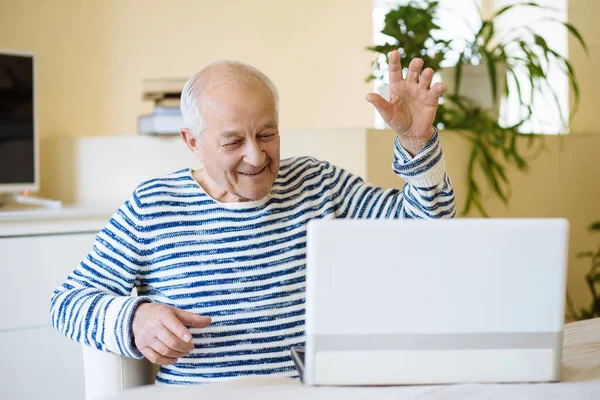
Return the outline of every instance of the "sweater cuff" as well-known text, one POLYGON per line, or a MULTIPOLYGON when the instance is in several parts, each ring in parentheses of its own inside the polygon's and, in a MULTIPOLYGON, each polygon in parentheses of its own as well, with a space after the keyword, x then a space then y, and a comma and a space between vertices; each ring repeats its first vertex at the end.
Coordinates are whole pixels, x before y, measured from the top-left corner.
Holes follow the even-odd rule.
POLYGON ((442 183, 446 174, 446 170, 442 152, 439 140, 439 135, 437 130, 434 126, 434 135, 422 150, 413 158, 401 145, 398 136, 395 140, 395 155, 392 167, 395 173, 404 179, 410 184, 416 187, 425 188, 434 187, 442 183))
POLYGON ((125 296, 121 297, 116 297, 109 306, 106 313, 105 324, 105 342, 108 350, 124 356, 139 359, 144 357, 142 353, 135 347, 133 339, 132 326, 133 315, 138 305, 145 302, 153 302, 150 298, 142 296, 138 297, 132 297, 125 296))

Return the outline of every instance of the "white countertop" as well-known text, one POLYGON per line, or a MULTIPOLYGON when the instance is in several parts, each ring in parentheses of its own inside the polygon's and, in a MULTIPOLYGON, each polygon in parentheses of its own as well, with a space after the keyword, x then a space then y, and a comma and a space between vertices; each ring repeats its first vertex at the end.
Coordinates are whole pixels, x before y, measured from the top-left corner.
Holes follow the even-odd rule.
POLYGON ((101 216, 111 216, 117 208, 94 206, 86 206, 68 205, 58 209, 26 207, 16 207, 12 206, 8 208, 4 208, 0 207, 0 222, 5 221, 21 221, 47 219, 62 219, 87 218, 101 216))
POLYGON ((69 233, 98 232, 107 223, 116 210, 116 207, 100 206, 87 206, 67 205, 57 209, 49 209, 30 207, 20 207, 0 208, 0 237, 38 235, 69 233))

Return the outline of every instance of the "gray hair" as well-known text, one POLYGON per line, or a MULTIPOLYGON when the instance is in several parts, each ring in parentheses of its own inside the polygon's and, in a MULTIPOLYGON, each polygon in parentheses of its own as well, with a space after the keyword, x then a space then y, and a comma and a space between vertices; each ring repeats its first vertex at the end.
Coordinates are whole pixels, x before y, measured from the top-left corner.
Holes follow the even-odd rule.
POLYGON ((220 60, 211 63, 190 77, 183 88, 181 96, 180 107, 186 127, 189 129, 196 139, 200 139, 200 135, 206 128, 206 123, 199 106, 199 100, 208 90, 217 85, 224 82, 233 82, 237 84, 248 84, 254 81, 258 81, 264 84, 272 93, 275 104, 276 117, 278 120, 279 110, 279 97, 277 89, 273 82, 263 73, 257 69, 249 65, 236 61, 220 60), (212 70, 220 66, 225 67, 226 72, 220 72, 214 73, 212 70))

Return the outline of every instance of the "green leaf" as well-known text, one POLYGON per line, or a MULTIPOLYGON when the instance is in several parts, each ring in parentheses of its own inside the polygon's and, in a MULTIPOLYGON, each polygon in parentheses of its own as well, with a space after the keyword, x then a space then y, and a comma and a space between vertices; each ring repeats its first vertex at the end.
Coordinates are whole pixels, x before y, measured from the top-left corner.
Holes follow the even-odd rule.
POLYGON ((551 64, 551 61, 548 55, 549 53, 552 54, 557 54, 557 52, 553 51, 551 51, 546 42, 544 38, 539 35, 532 32, 536 45, 537 45, 543 50, 543 54, 544 58, 549 65, 551 64))
POLYGON ((479 30, 476 32, 475 37, 475 41, 482 36, 485 30, 486 30, 489 23, 489 21, 484 21, 486 20, 482 21, 482 24, 479 30))
POLYGON ((579 32, 573 25, 569 23, 556 20, 557 22, 561 22, 569 31, 572 34, 576 37, 583 49, 587 57, 588 55, 589 57, 589 52, 588 48, 579 32))
POLYGON ((489 218, 489 214, 487 213, 478 197, 477 197, 473 199, 473 203, 481 215, 486 218, 489 218))
POLYGON ((490 54, 486 51, 482 51, 483 54, 487 61, 488 74, 490 81, 491 88, 492 94, 492 102, 495 106, 497 103, 497 86, 496 67, 494 62, 490 54))
POLYGON ((521 85, 520 85, 518 77, 517 77, 515 72, 513 69, 509 69, 508 72, 509 73, 512 75, 517 91, 519 102, 521 105, 523 102, 523 101, 521 89, 521 85))
POLYGON ((574 320, 579 320, 580 318, 579 314, 576 311, 573 305, 572 299, 571 298, 568 292, 567 291, 566 298, 566 308, 568 309, 571 316, 574 320))
POLYGON ((502 181, 507 184, 509 183, 508 179, 505 173, 504 168, 499 164, 497 163, 493 164, 493 165, 502 181))
POLYGON ((524 51, 527 56, 527 61, 524 66, 528 72, 527 77, 529 81, 530 85, 530 99, 533 99, 534 94, 535 90, 535 84, 534 79, 535 73, 533 70, 534 67, 533 64, 535 62, 534 55, 532 55, 528 48, 527 43, 520 41, 519 44, 520 48, 524 51))
POLYGON ((574 103, 571 114, 571 119, 576 113, 579 107, 580 95, 579 86, 574 73, 572 66, 567 59, 566 59, 561 55, 552 49, 548 48, 548 52, 553 55, 561 68, 567 75, 570 85, 574 93, 574 103))
POLYGON ((494 14, 494 18, 495 18, 504 13, 510 10, 515 7, 520 6, 526 6, 538 8, 542 9, 557 10, 554 8, 540 5, 540 4, 533 2, 527 2, 523 3, 519 3, 508 5, 504 7, 499 10, 494 14))
POLYGON ((590 311, 583 308, 581 308, 580 313, 581 320, 582 319, 589 319, 594 318, 593 311, 590 311))
POLYGON ((546 52, 549 48, 545 39, 541 36, 536 33, 530 28, 527 27, 526 29, 528 29, 533 35, 535 43, 539 46, 546 52))
POLYGON ((600 231, 600 221, 598 222, 596 222, 590 225, 589 230, 592 231, 600 231))
POLYGON ((585 251, 587 252, 580 252, 576 254, 576 258, 586 258, 593 257, 594 255, 594 253, 590 251, 585 251))
POLYGON ((459 55, 459 60, 455 68, 455 74, 454 81, 455 79, 454 85, 455 83, 454 90, 455 94, 459 95, 460 88, 460 84, 462 72, 462 59, 464 55, 464 51, 459 55))
POLYGON ((567 69, 567 73, 571 87, 574 93, 574 97, 573 114, 577 112, 580 102, 580 92, 578 83, 573 70, 572 66, 569 61, 563 60, 564 64, 567 69))
POLYGON ((482 48, 483 49, 487 48, 488 45, 490 41, 494 35, 494 22, 492 21, 488 21, 486 28, 484 32, 482 48))
POLYGON ((522 171, 526 171, 529 169, 527 163, 515 150, 512 154, 513 159, 518 169, 522 171))
POLYGON ((473 174, 474 165, 477 155, 477 147, 473 146, 469 159, 467 168, 468 172, 468 183, 469 181, 467 199, 464 206, 462 211, 462 215, 466 215, 470 210, 479 192, 477 185, 474 179, 473 174))
POLYGON ((578 30, 571 24, 552 17, 545 18, 540 18, 535 21, 550 21, 558 23, 564 26, 577 40, 581 46, 587 56, 589 56, 589 50, 583 38, 578 30))
POLYGON ((495 162, 490 154, 489 155, 487 151, 484 146, 479 153, 479 163, 481 168, 488 180, 497 196, 507 205, 508 198, 502 189, 494 172, 493 166, 495 162))

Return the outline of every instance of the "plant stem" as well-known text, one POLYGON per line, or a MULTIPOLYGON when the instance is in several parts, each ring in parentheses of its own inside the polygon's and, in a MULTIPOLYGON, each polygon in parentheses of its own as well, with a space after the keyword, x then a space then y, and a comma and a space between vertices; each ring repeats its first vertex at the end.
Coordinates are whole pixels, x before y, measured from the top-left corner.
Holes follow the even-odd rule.
POLYGON ((586 278, 588 285, 593 297, 592 310, 592 316, 600 316, 600 299, 599 299, 595 289, 594 284, 593 277, 587 275, 586 278))
POLYGON ((567 309, 568 308, 570 314, 574 320, 579 320, 581 319, 581 315, 578 314, 574 308, 572 300, 568 294, 566 296, 567 309))
POLYGON ((468 185, 469 189, 468 190, 467 199, 464 207, 461 214, 465 215, 469 212, 474 198, 476 195, 474 185, 473 171, 475 163, 477 156, 477 146, 476 142, 473 142, 473 146, 469 160, 468 167, 468 181, 469 181, 468 185))

